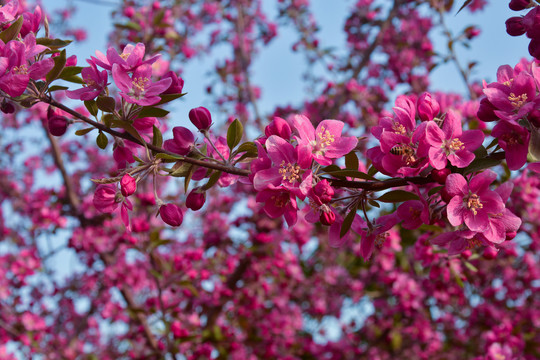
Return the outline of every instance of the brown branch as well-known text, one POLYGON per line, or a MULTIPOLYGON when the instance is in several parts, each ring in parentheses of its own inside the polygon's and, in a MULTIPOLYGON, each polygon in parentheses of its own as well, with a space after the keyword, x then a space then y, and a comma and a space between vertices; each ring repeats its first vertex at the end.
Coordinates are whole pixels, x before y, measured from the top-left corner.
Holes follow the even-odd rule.
POLYGON ((220 171, 235 175, 246 176, 250 174, 249 170, 242 169, 232 166, 209 162, 179 155, 175 153, 153 145, 151 144, 137 139, 128 133, 122 133, 112 129, 100 123, 90 119, 51 98, 44 98, 40 100, 62 110, 96 128, 111 135, 136 143, 158 153, 162 153, 178 157, 180 162, 181 161, 203 167, 220 171))

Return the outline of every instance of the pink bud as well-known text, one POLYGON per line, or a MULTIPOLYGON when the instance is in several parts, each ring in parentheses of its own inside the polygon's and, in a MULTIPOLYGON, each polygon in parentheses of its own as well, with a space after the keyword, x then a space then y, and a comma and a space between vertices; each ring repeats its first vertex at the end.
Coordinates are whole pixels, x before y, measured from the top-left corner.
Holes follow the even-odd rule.
POLYGON ((530 4, 531 6, 531 0, 511 0, 509 4, 509 8, 514 11, 520 11, 526 9, 530 4))
POLYGON ((506 240, 511 240, 515 238, 517 234, 517 232, 515 231, 508 231, 510 232, 506 232, 506 240))
POLYGON ((61 136, 66 133, 68 125, 68 123, 65 117, 57 115, 54 115, 48 119, 48 125, 49 131, 52 135, 57 136, 61 136))
POLYGON ((526 29, 522 21, 523 17, 512 17, 508 19, 507 19, 505 23, 506 25, 506 32, 511 36, 519 36, 523 35, 526 31, 526 29))
POLYGON ((189 118, 192 123, 200 130, 208 130, 210 127, 212 122, 211 115, 208 109, 201 107, 196 107, 198 108, 191 109, 189 113, 189 118))
POLYGON ((497 115, 494 112, 496 109, 487 98, 483 98, 480 102, 479 108, 477 114, 478 118, 482 121, 487 122, 495 121, 499 119, 497 115))
POLYGON ((472 256, 472 254, 471 250, 465 250, 461 253, 461 257, 465 259, 467 259, 472 256))
POLYGON ((312 193, 310 197, 319 205, 326 204, 330 202, 334 194, 334 190, 328 181, 323 179, 316 184, 311 190, 312 193))
POLYGON ((276 135, 286 140, 289 140, 291 136, 291 128, 287 121, 279 117, 275 117, 273 121, 265 128, 265 134, 268 138, 272 135, 276 135))
POLYGON ((137 185, 135 178, 128 174, 125 174, 122 178, 120 182, 121 190, 122 195, 126 197, 131 195, 136 191, 137 185))
POLYGON ((14 105, 11 103, 4 100, 1 104, 0 107, 0 109, 3 113, 8 114, 14 113, 15 109, 14 105))
POLYGON ((447 187, 445 187, 441 189, 440 193, 441 197, 444 202, 449 203, 453 197, 453 196, 449 194, 446 188, 447 187))
POLYGON ((95 194, 94 192, 93 202, 96 209, 103 213, 111 213, 117 208, 118 204, 116 200, 116 189, 114 185, 110 184, 100 184, 96 189, 95 194))
POLYGON ((432 120, 438 114, 440 110, 440 106, 436 99, 432 97, 431 93, 424 92, 418 99, 417 105, 419 118, 423 121, 427 121, 432 120))
POLYGON ((163 94, 181 94, 183 89, 184 84, 184 80, 183 79, 178 77, 175 72, 171 71, 169 71, 163 76, 164 80, 166 78, 171 78, 172 80, 171 84, 168 89, 163 92, 163 94))
POLYGON ((446 179, 451 172, 451 170, 447 168, 444 168, 439 170, 435 169, 432 170, 431 175, 434 180, 440 184, 444 185, 446 180, 446 179))
POLYGON ((483 257, 488 260, 491 260, 496 258, 498 253, 498 251, 496 248, 489 246, 484 249, 483 257))
POLYGON ((186 155, 190 152, 195 140, 193 133, 188 129, 184 127, 179 126, 173 128, 173 134, 174 138, 170 140, 166 140, 163 145, 164 148, 169 151, 182 155, 186 155))
POLYGON ((331 226, 334 223, 336 218, 335 214, 331 211, 327 212, 322 212, 320 218, 321 225, 322 224, 327 226, 331 226))
POLYGON ((181 225, 183 220, 183 214, 181 210, 177 205, 173 204, 168 204, 160 206, 159 213, 163 221, 169 225, 175 227, 181 225))
POLYGON ((206 198, 205 191, 201 191, 200 188, 197 188, 192 190, 186 199, 186 207, 194 211, 201 209, 205 202, 206 198))

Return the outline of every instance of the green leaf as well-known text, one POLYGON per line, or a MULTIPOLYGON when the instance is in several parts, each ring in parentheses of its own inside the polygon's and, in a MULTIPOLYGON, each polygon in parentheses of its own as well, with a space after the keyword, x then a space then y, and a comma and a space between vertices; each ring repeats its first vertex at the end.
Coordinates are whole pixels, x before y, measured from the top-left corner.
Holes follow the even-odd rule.
POLYGON ((15 39, 19 34, 23 24, 24 20, 23 16, 19 16, 19 18, 14 22, 5 30, 0 33, 0 40, 1 40, 5 43, 15 39))
POLYGON ((371 206, 378 208, 380 208, 380 204, 377 202, 371 199, 369 199, 368 202, 371 206))
POLYGON ((359 161, 357 156, 355 152, 353 150, 346 155, 345 156, 345 164, 347 169, 352 170, 358 170, 359 166, 359 161))
POLYGON ((130 124, 124 121, 118 120, 113 120, 111 124, 111 127, 116 128, 121 128, 123 129, 146 146, 146 143, 135 128, 130 124))
POLYGON ((157 147, 161 147, 163 143, 163 139, 161 131, 154 125, 153 126, 153 135, 152 144, 157 147))
POLYGON ((51 83, 58 78, 62 71, 65 67, 66 61, 66 50, 61 50, 60 55, 53 58, 55 64, 53 68, 50 70, 46 76, 47 83, 51 83))
POLYGON ((82 136, 96 129, 92 127, 90 128, 89 128, 78 130, 75 132, 75 135, 80 136, 82 136))
POLYGON ((431 196, 441 191, 444 187, 445 186, 439 186, 435 187, 430 190, 429 189, 428 196, 431 196))
POLYGON ((353 170, 342 170, 340 169, 339 171, 335 171, 328 173, 329 175, 337 177, 349 177, 362 179, 376 181, 377 179, 365 173, 359 171, 353 170))
POLYGON ((161 108, 149 106, 146 106, 142 108, 142 110, 136 115, 140 118, 151 117, 159 117, 157 118, 165 117, 170 112, 161 108))
POLYGON ((465 175, 483 170, 489 168, 499 165, 502 161, 502 160, 495 159, 491 158, 483 158, 479 159, 476 159, 468 166, 464 169, 463 170, 463 174, 465 175))
POLYGON ((105 125, 106 126, 110 128, 112 125, 113 121, 115 121, 116 117, 112 114, 104 114, 101 116, 101 120, 105 125))
POLYGON ((401 202, 409 200, 419 200, 419 197, 415 194, 407 191, 401 190, 394 190, 386 193, 382 195, 378 198, 376 200, 387 203, 394 203, 401 202))
POLYGON ((67 77, 67 78, 80 74, 83 68, 84 67, 74 66, 68 66, 64 68, 60 74, 59 78, 63 79, 67 77))
POLYGON ((358 206, 358 204, 355 204, 350 210, 343 222, 340 231, 340 238, 343 238, 347 233, 350 229, 354 220, 358 206))
POLYGON ((70 88, 69 87, 56 85, 52 85, 54 86, 49 87, 48 91, 51 92, 62 90, 66 90, 70 88))
POLYGON ((183 157, 179 155, 177 156, 164 153, 160 153, 156 154, 155 158, 159 159, 170 160, 183 160, 183 157))
POLYGON ((488 155, 487 152, 486 148, 482 146, 481 146, 474 151, 475 158, 484 158, 488 155))
POLYGON ((181 94, 164 94, 160 95, 161 101, 156 104, 157 105, 161 105, 172 101, 181 97, 185 96, 188 93, 183 93, 181 94))
POLYGON ((194 165, 191 165, 189 170, 186 176, 185 177, 184 189, 185 193, 187 193, 189 188, 189 184, 193 175, 195 171, 198 167, 194 165))
POLYGON ((97 116, 99 108, 98 110, 98 108, 95 100, 87 100, 85 101, 84 102, 85 106, 92 116, 97 116))
POLYGON ((185 177, 188 175, 192 165, 188 163, 178 162, 173 166, 171 174, 169 175, 176 177, 185 177))
POLYGON ((96 139, 96 142, 99 148, 104 149, 107 147, 108 143, 108 139, 106 135, 102 132, 100 131, 96 139))
POLYGON ((134 22, 130 21, 129 21, 124 24, 116 23, 115 22, 114 26, 121 29, 132 30, 137 31, 135 32, 140 32, 142 29, 140 25, 134 22))
POLYGON ((115 111, 115 104, 116 106, 115 100, 113 97, 105 96, 98 96, 96 100, 97 107, 102 111, 111 113, 115 111))
POLYGON ((378 170, 373 166, 371 166, 368 170, 367 174, 371 176, 373 176, 378 173, 378 170))
POLYGON ((467 261, 464 262, 464 263, 467 268, 471 271, 474 272, 478 272, 478 270, 474 265, 467 261))
POLYGON ((210 177, 208 181, 202 188, 202 189, 206 191, 216 184, 219 179, 221 176, 222 172, 220 171, 214 171, 210 177))
POLYGON ((73 83, 78 84, 85 84, 84 80, 79 76, 74 75, 72 76, 68 76, 62 77, 62 80, 73 83))
POLYGON ((242 138, 243 132, 243 126, 241 122, 237 119, 235 119, 231 124, 228 129, 227 134, 227 142, 229 149, 233 150, 240 142, 242 138))
POLYGON ((53 50, 59 49, 64 47, 70 44, 73 41, 69 40, 54 39, 48 38, 43 37, 41 38, 37 38, 36 40, 36 44, 41 45, 48 47, 53 50))
POLYGON ((496 145, 498 145, 498 138, 494 138, 491 142, 487 147, 486 150, 487 150, 495 146, 496 145))
POLYGON ((253 142, 244 142, 244 143, 240 145, 236 151, 237 154, 244 152, 249 154, 252 155, 257 156, 258 154, 258 150, 256 146, 253 142))

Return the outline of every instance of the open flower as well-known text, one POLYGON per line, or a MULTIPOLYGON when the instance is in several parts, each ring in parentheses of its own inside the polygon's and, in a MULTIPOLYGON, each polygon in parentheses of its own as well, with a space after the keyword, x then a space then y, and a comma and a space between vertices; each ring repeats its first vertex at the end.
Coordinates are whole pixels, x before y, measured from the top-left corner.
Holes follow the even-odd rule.
POLYGON ((97 65, 107 70, 112 70, 115 64, 116 64, 125 71, 133 71, 141 65, 150 65, 158 59, 160 55, 157 55, 143 61, 145 54, 145 46, 142 42, 135 45, 129 44, 125 46, 122 53, 118 54, 117 50, 112 47, 108 48, 106 57, 101 51, 96 51, 96 57, 91 57, 92 61, 97 65))
POLYGON ((471 231, 478 232, 486 231, 490 225, 490 214, 497 214, 502 212, 505 207, 500 195, 489 189, 489 185, 498 177, 493 171, 487 170, 472 178, 468 184, 466 180, 461 174, 450 174, 446 180, 446 191, 452 197, 447 207, 447 214, 450 224, 454 226, 458 226, 464 223, 471 231))
POLYGON ((99 71, 94 63, 88 60, 90 67, 83 68, 81 72, 82 77, 85 84, 83 84, 83 88, 71 91, 71 90, 66 91, 66 96, 72 99, 77 99, 85 101, 94 99, 104 91, 107 86, 108 75, 106 70, 99 71))
POLYGON ((333 159, 341 157, 348 153, 356 147, 358 141, 356 137, 341 137, 344 123, 337 120, 325 120, 321 121, 315 130, 310 120, 306 117, 302 115, 296 115, 293 119, 293 123, 299 135, 297 139, 299 144, 309 145, 311 147, 314 159, 321 165, 330 165, 333 159))
POLYGON ((482 144, 484 137, 482 130, 470 130, 463 133, 460 118, 450 110, 445 117, 442 129, 433 121, 427 122, 426 129, 426 141, 431 146, 429 150, 429 162, 434 168, 439 170, 445 168, 448 160, 453 165, 460 168, 466 167, 473 161, 475 156, 472 152, 482 144))
POLYGON ((134 72, 131 78, 127 71, 115 63, 112 68, 113 79, 118 87, 121 91, 120 94, 127 102, 137 104, 143 106, 147 106, 157 104, 161 99, 158 95, 168 89, 171 84, 172 80, 171 78, 166 78, 153 83, 151 79, 152 74, 152 70, 151 66, 147 64, 139 66, 134 72))

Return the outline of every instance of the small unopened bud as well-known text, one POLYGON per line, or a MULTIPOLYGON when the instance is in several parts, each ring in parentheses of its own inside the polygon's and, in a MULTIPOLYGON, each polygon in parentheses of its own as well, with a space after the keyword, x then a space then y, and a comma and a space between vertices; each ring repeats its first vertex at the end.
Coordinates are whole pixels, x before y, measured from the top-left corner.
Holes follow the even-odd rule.
POLYGON ((331 226, 335 221, 336 217, 334 213, 335 212, 330 211, 328 212, 322 212, 320 218, 321 225, 322 224, 327 226, 331 226))
POLYGON ((482 121, 486 122, 490 122, 494 121, 499 120, 498 116, 494 112, 496 109, 487 98, 483 98, 480 102, 479 108, 477 114, 478 118, 482 121))
POLYGON ((461 257, 465 259, 467 259, 472 256, 472 254, 471 250, 465 250, 461 253, 461 257))
POLYGON ((427 121, 432 120, 438 114, 440 110, 440 106, 436 99, 430 94, 426 92, 421 95, 418 99, 418 103, 417 107, 419 116, 422 121, 427 121))
POLYGON ((531 1, 529 0, 511 0, 509 4, 509 8, 514 11, 520 11, 525 9, 530 6, 531 1))
POLYGON ((510 17, 512 18, 507 19, 505 23, 506 25, 506 32, 511 36, 520 36, 526 33, 526 29, 522 21, 523 17, 510 17))
POLYGON ((122 178, 120 182, 121 192, 124 197, 126 197, 131 195, 136 191, 137 185, 135 178, 128 174, 125 174, 122 178))
POLYGON ((1 104, 0 107, 0 109, 3 113, 8 114, 14 113, 15 109, 15 106, 11 103, 4 100, 1 104))
POLYGON ((67 130, 68 124, 67 120, 64 116, 54 115, 48 119, 48 125, 49 131, 52 135, 57 136, 61 136, 65 134, 67 130))
POLYGON ((191 109, 189 113, 189 118, 192 123, 200 130, 208 130, 212 122, 211 115, 208 109, 201 107, 196 107, 198 108, 191 109))
POLYGON ((444 168, 439 170, 435 169, 432 170, 431 175, 433 179, 434 180, 440 184, 444 185, 446 180, 446 179, 451 172, 451 170, 447 168, 444 168))
POLYGON ((517 235, 517 232, 515 231, 510 231, 506 232, 506 240, 510 240, 514 239, 517 235))
POLYGON ((171 226, 176 227, 181 225, 183 220, 183 214, 181 209, 177 205, 173 204, 164 204, 159 209, 159 213, 161 217, 164 222, 171 226))
POLYGON ((290 126, 287 121, 279 117, 275 117, 271 123, 265 128, 265 134, 268 138, 272 135, 276 135, 286 140, 290 139, 292 131, 290 126))
POLYGON ((205 192, 200 190, 201 189, 197 188, 192 190, 186 199, 186 207, 194 211, 196 211, 202 208, 202 207, 205 203, 206 197, 205 192))
POLYGON ((453 196, 449 194, 446 188, 447 187, 445 187, 441 189, 440 193, 441 197, 444 202, 449 203, 453 197, 453 196))
POLYGON ((319 205, 326 204, 330 202, 335 192, 328 181, 323 179, 316 184, 311 190, 310 198, 312 198, 318 206, 319 205))
POLYGON ((489 246, 484 249, 483 256, 485 259, 490 260, 494 259, 497 257, 498 251, 496 248, 489 246))

